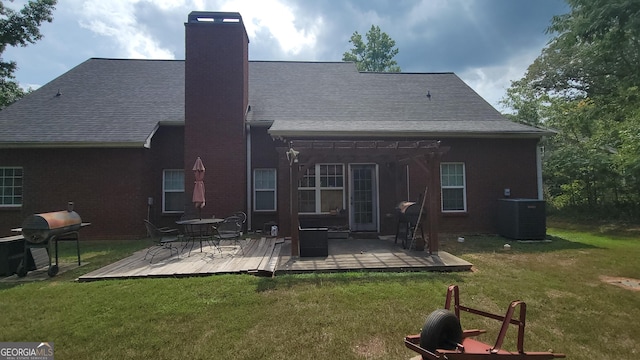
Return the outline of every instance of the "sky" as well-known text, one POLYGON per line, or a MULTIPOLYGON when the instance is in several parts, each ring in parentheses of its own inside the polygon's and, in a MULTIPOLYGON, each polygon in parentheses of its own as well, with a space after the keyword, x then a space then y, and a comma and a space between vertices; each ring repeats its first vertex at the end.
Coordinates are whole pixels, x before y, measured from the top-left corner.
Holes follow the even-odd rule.
MULTIPOLYGON (((395 41, 399 52, 395 59, 403 72, 454 72, 486 100, 500 111, 508 111, 499 102, 512 81, 519 79, 552 37, 545 31, 554 15, 565 14, 570 10, 563 0, 59 0, 51 23, 44 23, 40 29, 44 38, 26 47, 7 48, 2 55, 3 59, 17 61, 16 79, 23 88, 38 88, 92 57, 139 59, 184 59, 184 24, 190 11, 227 11, 241 13, 250 40, 249 60, 308 61, 341 61, 343 53, 351 48, 350 37, 356 30, 364 37, 372 25, 377 25, 395 41)), ((6 6, 16 9, 21 8, 27 0, 2 1, 6 6)))

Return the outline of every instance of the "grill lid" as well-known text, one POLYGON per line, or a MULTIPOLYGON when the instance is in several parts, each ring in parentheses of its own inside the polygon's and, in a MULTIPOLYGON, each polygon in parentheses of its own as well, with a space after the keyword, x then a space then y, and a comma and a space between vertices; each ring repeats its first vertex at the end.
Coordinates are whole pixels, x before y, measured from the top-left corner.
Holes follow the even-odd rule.
POLYGON ((65 211, 60 211, 45 213, 31 215, 24 220, 22 226, 22 233, 25 239, 32 243, 36 243, 45 242, 55 235, 62 234, 80 229, 82 222, 79 214, 74 211, 67 210, 65 211))
POLYGON ((78 213, 74 211, 68 211, 61 211, 37 214, 32 215, 28 217, 23 221, 22 228, 23 230, 52 230, 77 225, 79 229, 81 223, 81 219, 78 213))
POLYGON ((417 215, 420 211, 420 205, 415 202, 403 201, 398 204, 396 208, 400 214, 404 214, 406 215, 413 214, 417 215))

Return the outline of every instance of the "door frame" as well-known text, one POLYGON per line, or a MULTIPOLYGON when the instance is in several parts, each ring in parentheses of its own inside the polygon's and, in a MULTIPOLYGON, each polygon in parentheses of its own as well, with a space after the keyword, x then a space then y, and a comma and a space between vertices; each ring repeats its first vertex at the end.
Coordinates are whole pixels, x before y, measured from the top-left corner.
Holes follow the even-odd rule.
POLYGON ((366 230, 359 230, 362 231, 373 231, 380 232, 380 206, 379 177, 379 167, 377 163, 348 163, 348 184, 349 218, 349 228, 353 231, 360 231, 358 230, 354 230, 355 225, 353 212, 354 210, 352 198, 353 190, 353 168, 357 166, 368 166, 372 171, 372 178, 374 183, 372 188, 373 202, 373 211, 374 229, 366 230))

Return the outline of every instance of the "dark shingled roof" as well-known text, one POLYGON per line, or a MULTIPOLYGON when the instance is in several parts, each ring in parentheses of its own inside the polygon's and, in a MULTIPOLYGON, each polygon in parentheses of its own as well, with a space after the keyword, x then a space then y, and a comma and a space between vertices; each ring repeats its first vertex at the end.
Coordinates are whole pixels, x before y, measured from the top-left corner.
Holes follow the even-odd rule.
POLYGON ((263 62, 251 62, 250 67, 250 102, 252 109, 248 117, 248 121, 273 120, 269 133, 274 136, 289 137, 349 137, 356 136, 379 137, 458 137, 463 136, 486 137, 513 136, 538 137, 549 133, 540 129, 512 122, 502 115, 453 73, 368 73, 358 72, 353 63, 263 62))
MULTIPOLYGON (((251 61, 249 67, 249 101, 251 108, 246 120, 251 124, 268 124, 272 135, 278 137, 322 137, 367 136, 384 137, 513 136, 538 137, 548 133, 543 130, 515 123, 506 119, 453 73, 359 73, 353 63, 331 62, 273 62, 251 61)), ((89 59, 0 112, 0 146, 95 146, 100 147, 147 146, 159 124, 184 124, 184 60, 145 60, 89 59)))
POLYGON ((3 145, 52 146, 143 146, 154 132, 159 122, 184 121, 184 61, 89 59, 0 112, 0 141, 3 145))

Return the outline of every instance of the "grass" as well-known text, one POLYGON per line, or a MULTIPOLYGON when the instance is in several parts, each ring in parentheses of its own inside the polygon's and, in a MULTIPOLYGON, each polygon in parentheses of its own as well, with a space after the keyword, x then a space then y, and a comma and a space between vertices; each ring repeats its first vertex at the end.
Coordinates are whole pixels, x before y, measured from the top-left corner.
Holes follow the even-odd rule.
MULTIPOLYGON (((467 273, 363 273, 292 275, 262 278, 245 275, 232 275, 171 279, 116 280, 85 283, 73 282, 76 277, 146 246, 145 242, 99 242, 82 244, 82 259, 90 264, 47 281, 21 284, 0 284, 0 341, 52 341, 55 345, 55 357, 62 359, 121 359, 144 358, 167 359, 407 359, 417 355, 404 347, 402 340, 405 335, 419 332, 426 315, 443 305, 447 286, 454 283, 460 286, 462 304, 500 314, 504 313, 510 301, 520 299, 527 302, 527 324, 524 350, 564 352, 571 359, 634 359, 640 357, 640 327, 636 322, 640 315, 640 291, 632 291, 601 282, 599 276, 619 276, 640 279, 640 238, 637 234, 604 232, 593 228, 568 228, 565 224, 549 229, 553 242, 532 244, 511 242, 511 251, 501 250, 506 239, 483 236, 465 236, 466 242, 444 241, 441 249, 474 263, 474 271, 467 273)), ((499 322, 462 314, 463 328, 484 328, 491 330, 479 339, 488 343, 494 342, 499 322)), ((63 249, 65 261, 74 262, 73 247, 63 249)), ((515 328, 512 328, 505 348, 514 349, 515 328)))

